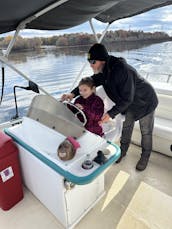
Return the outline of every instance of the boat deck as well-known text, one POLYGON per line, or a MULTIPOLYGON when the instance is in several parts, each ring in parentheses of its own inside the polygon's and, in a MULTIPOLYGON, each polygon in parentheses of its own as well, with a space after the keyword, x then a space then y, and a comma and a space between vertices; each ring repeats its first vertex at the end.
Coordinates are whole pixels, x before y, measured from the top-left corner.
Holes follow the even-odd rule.
MULTIPOLYGON (((172 158, 153 152, 151 156, 150 161, 146 170, 142 172, 135 171, 135 166, 140 156, 140 148, 132 144, 127 155, 120 164, 116 164, 110 167, 105 176, 105 185, 106 193, 102 199, 97 204, 75 227, 77 229, 93 229, 91 228, 108 229, 146 229, 150 228, 167 229, 172 229, 172 218, 168 217, 172 215, 172 158)), ((0 228, 5 229, 39 229, 63 229, 54 216, 26 189, 24 199, 15 206, 10 211, 4 211, 0 209, 0 228)))

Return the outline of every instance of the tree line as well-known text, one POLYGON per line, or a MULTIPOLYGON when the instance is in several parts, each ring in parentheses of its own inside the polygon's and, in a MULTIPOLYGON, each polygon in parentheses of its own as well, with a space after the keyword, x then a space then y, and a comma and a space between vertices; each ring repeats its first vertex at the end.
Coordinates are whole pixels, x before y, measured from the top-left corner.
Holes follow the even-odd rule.
MULTIPOLYGON (((34 49, 38 49, 42 47, 40 46, 55 46, 60 47, 75 46, 79 46, 90 45, 94 43, 95 43, 95 38, 93 34, 83 33, 73 33, 71 34, 66 34, 57 36, 47 37, 24 38, 20 36, 17 39, 13 48, 13 50, 34 49)), ((128 42, 133 41, 146 41, 150 40, 155 41, 162 41, 171 40, 172 38, 166 33, 157 31, 152 33, 150 32, 137 31, 127 30, 129 31, 122 30, 118 30, 116 31, 108 31, 103 41, 105 41, 102 43, 124 42, 124 41, 128 42)), ((0 38, 0 48, 4 48, 5 49, 8 45, 12 37, 13 36, 9 36, 0 38)), ((100 38, 101 34, 99 33, 96 37, 100 38)))
MULTIPOLYGON (((24 38, 20 36, 18 36, 14 44, 13 49, 14 50, 32 49, 36 49, 41 47, 42 43, 42 42, 41 38, 24 38)), ((2 49, 6 49, 8 45, 12 38, 12 36, 6 36, 8 37, 1 38, 0 41, 0 48, 2 49)))

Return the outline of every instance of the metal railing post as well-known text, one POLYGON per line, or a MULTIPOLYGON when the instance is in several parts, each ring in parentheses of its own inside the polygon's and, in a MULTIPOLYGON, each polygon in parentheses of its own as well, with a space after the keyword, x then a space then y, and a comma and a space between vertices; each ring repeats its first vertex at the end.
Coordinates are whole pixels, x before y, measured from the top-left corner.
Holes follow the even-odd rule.
MULTIPOLYGON (((0 60, 1 62, 9 67, 20 75, 27 80, 30 81, 30 78, 26 76, 26 75, 16 68, 10 63, 9 62, 5 57, 1 56, 0 55, 0 60)), ((41 87, 38 85, 38 86, 40 90, 41 91, 45 94, 51 96, 51 94, 50 94, 41 87)), ((31 81, 35 83, 35 82, 31 80, 31 81)))
MULTIPOLYGON (((105 36, 108 29, 110 25, 110 23, 108 23, 107 27, 106 27, 101 36, 99 40, 98 38, 94 28, 93 24, 91 20, 89 20, 90 25, 93 33, 95 37, 97 43, 101 43, 104 37, 105 36)), ((87 62, 86 62, 81 69, 74 82, 70 88, 70 91, 74 88, 76 84, 79 80, 82 73, 87 65, 87 62)))
POLYGON ((172 75, 169 74, 166 82, 169 83, 170 79, 172 75))

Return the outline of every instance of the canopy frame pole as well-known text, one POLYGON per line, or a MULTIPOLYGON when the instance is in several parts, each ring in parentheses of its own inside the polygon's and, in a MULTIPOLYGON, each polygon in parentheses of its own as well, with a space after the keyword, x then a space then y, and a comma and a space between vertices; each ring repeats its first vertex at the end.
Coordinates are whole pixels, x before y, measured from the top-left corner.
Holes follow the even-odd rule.
MULTIPOLYGON (((94 26, 91 19, 90 21, 89 19, 89 23, 93 33, 95 37, 95 39, 97 43, 101 43, 106 34, 108 29, 111 24, 112 23, 108 23, 108 24, 102 34, 99 40, 95 31, 94 26)), ((74 81, 74 82, 70 88, 70 92, 76 85, 76 84, 79 80, 81 75, 88 63, 86 62, 81 69, 76 78, 74 81)))
MULTIPOLYGON (((9 67, 20 75, 28 81, 30 81, 30 78, 26 76, 26 75, 16 68, 10 63, 6 57, 2 56, 0 56, 0 60, 1 62, 9 67)), ((51 96, 53 95, 50 94, 41 87, 38 85, 38 87, 40 90, 41 91, 45 94, 51 96)), ((32 79, 32 83, 33 81, 36 85, 38 83, 35 83, 32 79)))
POLYGON ((8 58, 9 55, 11 50, 13 47, 17 37, 20 31, 21 30, 25 28, 26 26, 26 24, 30 23, 30 22, 36 18, 37 18, 51 10, 59 6, 68 1, 70 0, 61 0, 59 1, 60 0, 56 1, 56 2, 52 4, 47 7, 46 7, 33 15, 20 22, 17 28, 16 29, 15 33, 8 46, 4 56, 8 58))
POLYGON ((70 91, 74 88, 79 80, 81 75, 88 63, 86 62, 85 62, 78 74, 73 83, 71 87, 70 86, 70 91))
POLYGON ((99 43, 99 40, 95 31, 94 26, 92 20, 93 19, 89 20, 89 23, 93 33, 95 37, 97 43, 99 43))
POLYGON ((98 43, 101 43, 107 32, 111 24, 109 22, 102 34, 99 40, 98 39, 98 43))
POLYGON ((14 35, 9 44, 6 51, 5 52, 4 56, 5 56, 7 59, 13 47, 18 35, 20 31, 20 28, 17 28, 14 35))
MULTIPOLYGON (((52 4, 47 7, 46 7, 33 15, 20 22, 16 29, 15 33, 8 46, 6 51, 2 54, 4 55, 0 55, 0 61, 4 64, 11 68, 12 69, 24 78, 29 81, 30 79, 30 78, 26 76, 26 75, 16 68, 8 61, 8 57, 13 47, 18 35, 20 31, 21 30, 25 28, 28 23, 29 23, 36 18, 44 14, 52 9, 57 7, 70 0, 57 0, 56 2, 52 4)), ((51 96, 51 94, 50 94, 42 88, 43 87, 38 86, 40 90, 41 91, 45 94, 51 96)))

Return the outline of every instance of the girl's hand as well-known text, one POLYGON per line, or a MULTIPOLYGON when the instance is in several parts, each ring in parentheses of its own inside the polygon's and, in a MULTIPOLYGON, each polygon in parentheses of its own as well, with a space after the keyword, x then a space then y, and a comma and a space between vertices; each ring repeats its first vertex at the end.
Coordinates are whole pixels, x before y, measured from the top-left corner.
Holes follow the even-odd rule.
POLYGON ((80 109, 83 110, 84 108, 81 104, 77 103, 74 105, 76 106, 80 109))
POLYGON ((111 116, 107 113, 103 115, 101 119, 98 123, 99 123, 100 126, 101 124, 109 121, 111 117, 109 117, 111 116))
POLYGON ((70 101, 74 98, 74 94, 72 93, 68 93, 70 94, 63 94, 61 98, 61 100, 62 102, 66 100, 69 101, 70 101))

